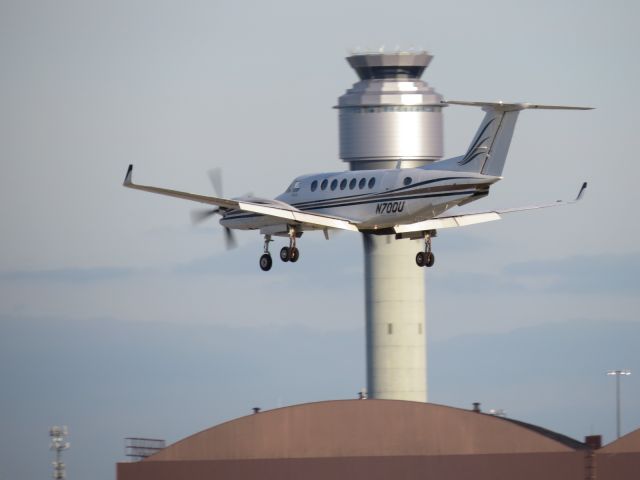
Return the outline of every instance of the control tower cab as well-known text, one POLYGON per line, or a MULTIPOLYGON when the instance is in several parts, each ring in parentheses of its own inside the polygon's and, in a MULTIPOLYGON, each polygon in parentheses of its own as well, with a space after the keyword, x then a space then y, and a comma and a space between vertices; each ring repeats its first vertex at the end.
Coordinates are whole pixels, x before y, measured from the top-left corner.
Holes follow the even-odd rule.
POLYGON ((433 57, 426 52, 398 52, 389 53, 355 54, 346 59, 361 79, 341 96, 336 107, 339 111, 340 157, 351 165, 352 170, 395 168, 401 160, 401 167, 410 168, 424 165, 443 157, 442 96, 420 78, 433 57))

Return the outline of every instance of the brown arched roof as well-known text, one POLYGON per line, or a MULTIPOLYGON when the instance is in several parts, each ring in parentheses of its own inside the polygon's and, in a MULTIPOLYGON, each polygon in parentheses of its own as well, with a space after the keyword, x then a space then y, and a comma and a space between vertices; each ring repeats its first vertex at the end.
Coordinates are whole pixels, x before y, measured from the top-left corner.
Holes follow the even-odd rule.
POLYGON ((581 446, 579 442, 546 430, 494 416, 433 404, 393 400, 369 400, 328 401, 291 406, 242 417, 210 428, 179 441, 144 461, 179 460, 209 460, 392 456, 520 453, 547 452, 570 452, 581 446))

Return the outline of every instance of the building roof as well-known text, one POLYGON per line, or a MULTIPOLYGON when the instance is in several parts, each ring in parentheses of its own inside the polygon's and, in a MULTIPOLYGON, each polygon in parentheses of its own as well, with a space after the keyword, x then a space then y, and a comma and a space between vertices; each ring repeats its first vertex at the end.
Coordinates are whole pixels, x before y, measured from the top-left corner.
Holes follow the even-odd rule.
POLYGON ((636 453, 640 452, 640 428, 626 435, 625 435, 613 442, 598 450, 597 453, 636 453))
POLYGON ((475 454, 571 452, 585 447, 581 443, 559 434, 531 425, 481 413, 433 404, 393 400, 369 400, 328 401, 291 406, 246 416, 215 426, 181 440, 148 458, 144 462, 172 460, 216 460, 396 456, 461 455, 475 454))

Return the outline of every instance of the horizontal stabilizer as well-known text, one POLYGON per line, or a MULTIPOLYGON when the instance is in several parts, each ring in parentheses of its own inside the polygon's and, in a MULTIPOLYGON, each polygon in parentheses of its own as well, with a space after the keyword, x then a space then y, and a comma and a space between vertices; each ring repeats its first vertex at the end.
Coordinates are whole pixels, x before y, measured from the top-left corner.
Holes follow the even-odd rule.
POLYGON ((488 108, 500 111, 517 111, 527 109, 541 109, 564 110, 592 110, 594 107, 567 106, 559 105, 548 105, 525 103, 519 103, 491 102, 469 101, 463 101, 449 100, 442 103, 454 105, 473 106, 488 108))

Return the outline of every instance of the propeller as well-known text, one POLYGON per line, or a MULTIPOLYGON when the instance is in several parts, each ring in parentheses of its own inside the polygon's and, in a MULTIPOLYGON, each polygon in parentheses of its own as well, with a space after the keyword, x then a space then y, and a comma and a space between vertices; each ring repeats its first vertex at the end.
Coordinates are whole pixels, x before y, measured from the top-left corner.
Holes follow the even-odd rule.
MULTIPOLYGON (((213 216, 218 215, 223 216, 222 208, 216 207, 212 209, 206 209, 192 210, 191 215, 192 222, 195 224, 199 224, 213 216)), ((209 171, 208 174, 209 178, 216 196, 223 197, 222 188, 222 173, 220 168, 216 168, 209 171)), ((237 242, 232 230, 228 227, 224 227, 226 249, 232 249, 237 246, 237 242)))
POLYGON ((223 197, 222 177, 222 173, 221 168, 217 167, 208 171, 208 175, 214 191, 218 197, 223 197))
POLYGON ((233 249, 237 247, 237 241, 233 232, 230 228, 226 227, 224 227, 225 237, 225 245, 228 250, 233 249))
POLYGON ((213 209, 200 209, 191 211, 191 215, 192 223, 195 225, 199 224, 211 217, 217 214, 221 214, 220 208, 217 207, 213 209))

